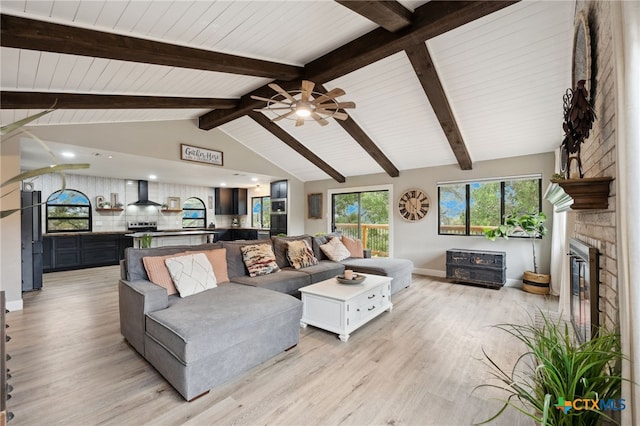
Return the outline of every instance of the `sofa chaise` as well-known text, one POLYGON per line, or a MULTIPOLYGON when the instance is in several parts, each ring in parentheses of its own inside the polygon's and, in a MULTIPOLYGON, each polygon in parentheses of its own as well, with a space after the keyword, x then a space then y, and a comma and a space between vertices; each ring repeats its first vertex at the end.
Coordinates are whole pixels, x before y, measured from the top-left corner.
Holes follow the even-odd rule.
POLYGON ((319 253, 317 264, 294 270, 287 258, 287 244, 292 241, 305 240, 315 253, 329 237, 314 237, 303 235, 296 237, 272 237, 271 240, 228 241, 194 246, 174 246, 144 249, 128 248, 121 263, 121 278, 119 282, 120 330, 130 345, 158 370, 186 400, 190 400, 233 378, 297 344, 299 340, 299 326, 302 315, 302 304, 299 298, 299 288, 342 274, 346 267, 358 272, 392 276, 392 294, 411 284, 412 262, 403 259, 349 258, 336 263, 319 253), (142 259, 146 258, 212 251, 224 248, 225 274, 229 280, 203 292, 186 297, 168 294, 167 289, 151 282, 142 259), (277 273, 251 277, 243 261, 242 247, 270 243, 279 269, 277 273))

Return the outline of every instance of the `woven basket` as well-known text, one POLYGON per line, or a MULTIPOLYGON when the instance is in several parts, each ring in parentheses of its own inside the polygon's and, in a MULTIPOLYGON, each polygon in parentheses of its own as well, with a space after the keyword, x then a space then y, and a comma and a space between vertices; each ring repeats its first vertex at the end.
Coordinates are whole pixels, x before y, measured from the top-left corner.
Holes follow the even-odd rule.
POLYGON ((551 277, 549 274, 540 274, 529 271, 525 271, 523 275, 523 290, 530 293, 537 294, 543 294, 541 295, 549 294, 549 285, 551 277))

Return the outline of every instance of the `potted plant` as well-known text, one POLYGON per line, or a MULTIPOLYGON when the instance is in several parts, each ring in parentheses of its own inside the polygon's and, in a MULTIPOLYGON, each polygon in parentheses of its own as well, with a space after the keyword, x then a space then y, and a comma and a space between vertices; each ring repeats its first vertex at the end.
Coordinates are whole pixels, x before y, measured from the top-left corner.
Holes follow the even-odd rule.
POLYGON ((152 243, 153 236, 150 234, 146 234, 145 232, 140 238, 141 249, 142 248, 150 248, 152 243))
POLYGON ((530 238, 532 246, 533 262, 533 271, 524 271, 523 276, 523 290, 533 293, 540 294, 547 294, 549 290, 550 275, 538 273, 538 267, 535 247, 537 238, 540 238, 547 234, 547 229, 544 224, 547 218, 543 212, 538 212, 534 213, 523 213, 511 214, 505 216, 504 224, 494 228, 488 228, 483 231, 486 238, 493 241, 499 237, 507 239, 511 236, 526 236, 530 238))
POLYGON ((501 324, 495 327, 510 334, 524 344, 525 352, 519 356, 512 368, 502 368, 483 350, 486 362, 495 381, 477 386, 473 391, 486 386, 506 393, 506 399, 502 400, 504 404, 495 415, 480 424, 491 422, 501 415, 510 406, 542 425, 593 425, 612 420, 611 413, 625 408, 624 400, 620 399, 622 378, 619 371, 623 355, 620 349, 620 340, 618 334, 600 329, 596 336, 582 344, 577 343, 570 332, 568 326, 550 320, 540 311, 542 320, 536 325, 534 320, 529 325, 501 324))

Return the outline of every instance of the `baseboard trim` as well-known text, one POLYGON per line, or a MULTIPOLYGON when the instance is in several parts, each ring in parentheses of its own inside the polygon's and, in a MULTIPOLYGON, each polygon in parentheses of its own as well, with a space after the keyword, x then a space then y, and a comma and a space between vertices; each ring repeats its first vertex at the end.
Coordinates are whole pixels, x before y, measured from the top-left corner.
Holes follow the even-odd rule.
POLYGON ((446 273, 445 271, 429 269, 421 268, 414 268, 412 273, 419 275, 423 275, 437 277, 444 278, 446 277, 446 273))
MULTIPOLYGON (((413 271, 414 274, 443 278, 446 278, 446 271, 441 270, 437 270, 422 268, 414 268, 413 271)), ((507 279, 504 287, 522 288, 522 280, 518 279, 507 279)))
POLYGON ((24 300, 20 299, 19 300, 11 301, 7 301, 6 305, 6 309, 10 311, 18 311, 23 309, 23 301, 24 300))

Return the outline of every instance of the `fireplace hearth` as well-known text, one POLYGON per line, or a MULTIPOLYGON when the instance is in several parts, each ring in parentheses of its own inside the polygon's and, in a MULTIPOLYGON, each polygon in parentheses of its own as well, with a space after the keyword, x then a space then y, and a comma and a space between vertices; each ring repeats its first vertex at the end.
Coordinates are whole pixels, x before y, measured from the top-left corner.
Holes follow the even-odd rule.
POLYGON ((575 239, 569 239, 570 287, 571 295, 570 300, 571 320, 578 338, 581 343, 589 340, 597 334, 599 322, 598 297, 598 249, 575 239))

